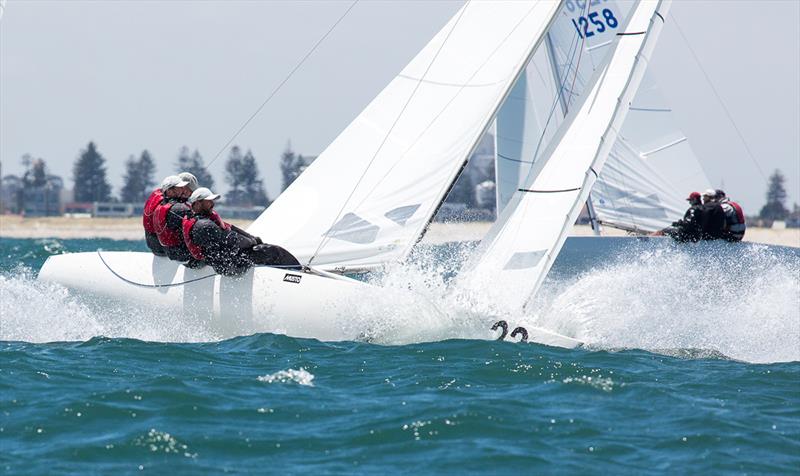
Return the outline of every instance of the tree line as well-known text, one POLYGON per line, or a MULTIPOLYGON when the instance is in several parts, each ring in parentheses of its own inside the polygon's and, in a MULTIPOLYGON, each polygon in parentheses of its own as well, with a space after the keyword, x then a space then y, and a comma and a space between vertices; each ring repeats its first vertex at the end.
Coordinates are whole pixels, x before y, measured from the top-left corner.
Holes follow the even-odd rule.
MULTIPOLYGON (((107 178, 106 159, 100 152, 94 142, 89 142, 85 149, 81 150, 73 166, 74 198, 75 202, 105 202, 118 201, 132 203, 144 202, 152 190, 161 180, 156 174, 156 163, 150 152, 144 149, 138 156, 131 155, 126 161, 122 187, 118 198, 112 197, 112 189, 107 178)), ((244 151, 238 146, 232 146, 225 163, 225 182, 231 187, 224 195, 225 204, 235 206, 268 206, 271 201, 261 178, 256 158, 250 150, 244 151)), ((785 177, 780 170, 775 170, 768 180, 766 203, 761 209, 758 218, 769 221, 783 220, 799 212, 796 203, 791 211, 786 207, 787 195, 785 187, 785 177)), ((205 165, 203 157, 197 149, 193 151, 185 146, 179 150, 172 173, 189 172, 195 175, 201 185, 214 190, 215 181, 205 165)), ((280 158, 283 192, 317 157, 305 157, 294 152, 289 141, 280 158)), ((49 177, 45 161, 25 153, 21 159, 25 171, 20 181, 27 186, 45 186, 49 177)), ((451 192, 453 201, 473 206, 474 194, 470 193, 474 186, 472 177, 462 177, 451 192)))
MULTIPOLYGON (((72 169, 72 177, 74 184, 74 201, 79 202, 110 202, 117 201, 131 203, 144 202, 152 191, 160 182, 161 176, 156 173, 156 165, 153 155, 146 149, 138 155, 130 155, 126 161, 122 187, 117 198, 113 196, 107 173, 107 161, 93 141, 80 151, 72 169)), ((230 187, 223 197, 226 205, 239 206, 269 206, 270 200, 255 157, 251 150, 244 151, 238 146, 233 146, 230 150, 224 166, 225 174, 224 180, 230 187)), ((215 180, 206 167, 203 157, 197 149, 191 150, 184 145, 179 151, 171 173, 188 172, 194 174, 201 185, 214 190, 215 180)), ((307 160, 301 155, 296 155, 289 146, 282 156, 281 165, 284 190, 308 166, 307 160)), ((21 181, 29 186, 44 186, 47 169, 45 161, 41 158, 35 159, 26 153, 21 160, 25 171, 21 181)))

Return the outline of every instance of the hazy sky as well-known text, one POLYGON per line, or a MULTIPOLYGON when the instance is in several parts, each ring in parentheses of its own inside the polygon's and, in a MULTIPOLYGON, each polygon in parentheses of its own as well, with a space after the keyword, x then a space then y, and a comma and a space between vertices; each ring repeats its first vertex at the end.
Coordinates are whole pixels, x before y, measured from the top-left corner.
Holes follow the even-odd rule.
MULTIPOLYGON (((19 158, 26 152, 46 160, 52 172, 63 176, 71 188, 71 167, 80 149, 93 139, 108 162, 109 177, 116 193, 121 185, 125 158, 146 148, 157 158, 159 178, 171 172, 179 147, 198 148, 208 163, 264 99, 352 2, 348 1, 71 1, 9 0, 0 25, 0 156, 4 174, 20 172, 19 158)), ((650 67, 715 187, 721 184, 753 214, 764 202, 766 176, 778 167, 786 174, 790 203, 800 200, 800 5, 797 0, 761 1, 715 1, 675 0, 650 67), (765 177, 757 169, 675 25, 680 27, 747 142, 765 177)), ((461 6, 463 1, 361 1, 234 143, 254 152, 272 198, 280 189, 279 157, 289 138, 297 153, 317 156, 461 6)), ((222 192, 224 154, 210 168, 222 192)))

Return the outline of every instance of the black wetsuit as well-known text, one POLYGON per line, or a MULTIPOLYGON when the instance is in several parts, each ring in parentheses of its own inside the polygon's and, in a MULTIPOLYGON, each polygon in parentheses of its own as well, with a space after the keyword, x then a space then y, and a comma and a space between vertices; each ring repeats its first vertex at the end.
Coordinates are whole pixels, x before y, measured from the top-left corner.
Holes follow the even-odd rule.
POLYGON ((156 233, 149 232, 145 231, 145 238, 146 244, 153 254, 159 256, 166 256, 166 253, 159 241, 156 233))
POLYGON ((702 236, 702 240, 714 240, 723 238, 725 229, 726 220, 725 213, 722 207, 719 203, 707 203, 702 206, 700 216, 701 214, 702 236))
POLYGON ((229 230, 223 229, 206 216, 197 215, 198 220, 191 229, 191 239, 193 243, 201 248, 205 257, 205 263, 213 267, 217 273, 228 276, 235 276, 243 274, 251 267, 255 265, 275 265, 300 268, 300 262, 288 251, 278 246, 261 243, 260 239, 234 226, 229 230))
POLYGON ((701 203, 690 207, 686 212, 683 218, 677 222, 673 222, 672 226, 664 230, 664 234, 668 235, 677 241, 684 242, 696 242, 700 240, 702 236, 702 221, 704 212, 701 203))

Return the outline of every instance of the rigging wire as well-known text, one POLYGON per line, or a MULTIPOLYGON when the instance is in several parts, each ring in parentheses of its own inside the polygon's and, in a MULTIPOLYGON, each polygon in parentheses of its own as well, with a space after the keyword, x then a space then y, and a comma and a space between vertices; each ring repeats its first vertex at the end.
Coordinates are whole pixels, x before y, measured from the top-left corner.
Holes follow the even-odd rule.
POLYGON ((274 89, 268 96, 220 149, 208 164, 203 168, 207 169, 216 161, 225 150, 252 121, 290 79, 294 74, 316 50, 351 11, 360 0, 354 0, 346 10, 317 41, 312 47, 274 89))
POLYGON ((678 23, 676 16, 672 12, 673 23, 687 48, 690 52, 695 62, 701 71, 705 79, 728 118, 743 145, 747 154, 756 167, 763 180, 767 179, 760 164, 755 157, 737 124, 736 124, 731 113, 715 87, 707 72, 700 61, 698 56, 692 47, 678 23))

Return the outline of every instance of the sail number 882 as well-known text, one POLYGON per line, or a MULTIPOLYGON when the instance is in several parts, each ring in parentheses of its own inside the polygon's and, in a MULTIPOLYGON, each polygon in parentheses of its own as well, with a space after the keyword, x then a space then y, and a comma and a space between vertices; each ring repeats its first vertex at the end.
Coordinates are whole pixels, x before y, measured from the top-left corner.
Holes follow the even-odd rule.
POLYGON ((595 33, 602 33, 609 29, 614 29, 619 26, 619 22, 610 9, 606 8, 599 12, 590 12, 587 17, 580 16, 576 19, 571 20, 578 33, 581 38, 588 38, 595 35, 595 33))

